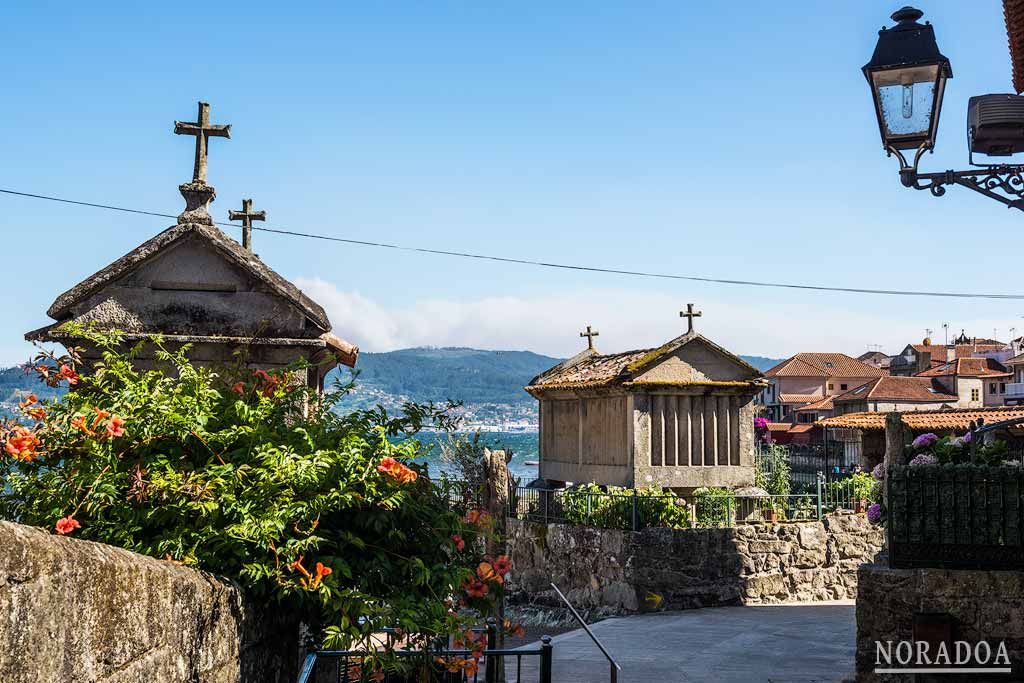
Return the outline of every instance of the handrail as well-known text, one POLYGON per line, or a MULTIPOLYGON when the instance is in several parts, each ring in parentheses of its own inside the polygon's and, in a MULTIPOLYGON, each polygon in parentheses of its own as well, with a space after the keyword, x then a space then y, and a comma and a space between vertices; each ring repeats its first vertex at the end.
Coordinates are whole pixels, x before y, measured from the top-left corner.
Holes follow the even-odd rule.
POLYGON ((621 668, 591 630, 570 602, 555 584, 552 581, 550 584, 557 594, 569 609, 575 618, 609 662, 610 666, 610 683, 617 683, 617 675, 621 668))

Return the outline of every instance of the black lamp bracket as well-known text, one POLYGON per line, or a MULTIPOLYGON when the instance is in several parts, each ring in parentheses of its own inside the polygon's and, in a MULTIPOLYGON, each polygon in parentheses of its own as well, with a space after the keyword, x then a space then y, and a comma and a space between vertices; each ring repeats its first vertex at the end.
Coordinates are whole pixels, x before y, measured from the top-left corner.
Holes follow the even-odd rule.
POLYGON ((970 170, 960 171, 949 170, 935 173, 919 173, 918 168, 919 162, 924 153, 931 150, 931 146, 923 143, 915 152, 912 163, 908 162, 902 151, 890 146, 886 148, 888 155, 896 155, 900 163, 900 181, 905 187, 930 191, 933 196, 940 197, 946 194, 946 185, 960 185, 1004 204, 1009 208, 1014 208, 1024 211, 1024 165, 992 165, 970 170))

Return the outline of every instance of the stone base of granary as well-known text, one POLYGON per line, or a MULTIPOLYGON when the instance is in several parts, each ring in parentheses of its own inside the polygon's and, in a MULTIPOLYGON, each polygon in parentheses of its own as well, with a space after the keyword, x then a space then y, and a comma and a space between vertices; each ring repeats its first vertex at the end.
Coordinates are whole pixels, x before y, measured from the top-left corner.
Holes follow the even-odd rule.
POLYGON ((857 569, 861 564, 872 560, 883 544, 882 530, 869 524, 864 515, 834 514, 813 522, 766 524, 744 524, 729 529, 648 529, 636 532, 560 524, 545 525, 509 519, 507 535, 508 545, 515 567, 510 588, 515 602, 554 607, 562 605, 549 583, 554 582, 577 608, 603 615, 736 604, 754 604, 855 598, 857 590, 857 569))

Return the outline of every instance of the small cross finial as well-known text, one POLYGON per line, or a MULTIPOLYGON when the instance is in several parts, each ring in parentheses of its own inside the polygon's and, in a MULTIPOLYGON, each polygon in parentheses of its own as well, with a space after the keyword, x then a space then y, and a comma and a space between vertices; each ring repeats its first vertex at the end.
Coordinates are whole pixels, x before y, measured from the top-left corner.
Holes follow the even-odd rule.
POLYGON ((205 102, 198 102, 197 122, 185 122, 175 121, 174 133, 180 135, 191 135, 196 137, 196 143, 193 182, 205 184, 207 177, 208 137, 219 137, 230 138, 230 124, 220 125, 210 123, 210 105, 205 102))
POLYGON ((686 311, 680 311, 680 317, 684 317, 688 318, 688 329, 687 333, 694 333, 694 318, 698 317, 702 317, 702 311, 695 311, 695 305, 692 303, 688 303, 686 311))
POLYGON ((588 325, 585 332, 581 332, 580 335, 581 338, 586 337, 588 340, 588 349, 593 351, 594 345, 593 338, 601 334, 596 330, 592 330, 592 326, 588 325))
POLYGON ((197 122, 185 122, 175 121, 174 133, 180 135, 191 135, 196 138, 193 180, 178 187, 186 201, 186 209, 178 218, 178 223, 203 223, 212 225, 214 220, 209 216, 208 205, 217 197, 214 188, 207 184, 208 144, 208 137, 221 137, 230 138, 230 125, 216 125, 210 123, 209 104, 204 102, 198 102, 197 122))
POLYGON ((242 220, 243 232, 242 247, 250 251, 252 250, 252 225, 253 221, 266 221, 266 212, 262 210, 258 211, 252 211, 252 199, 242 199, 242 211, 229 210, 229 220, 233 221, 242 220))

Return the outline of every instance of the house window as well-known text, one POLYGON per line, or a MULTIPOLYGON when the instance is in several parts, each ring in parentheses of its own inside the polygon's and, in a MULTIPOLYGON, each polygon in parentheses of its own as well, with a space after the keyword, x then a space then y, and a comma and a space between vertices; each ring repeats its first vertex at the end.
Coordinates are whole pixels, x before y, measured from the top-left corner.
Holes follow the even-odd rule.
POLYGON ((828 390, 830 390, 830 391, 834 389, 834 384, 830 383, 828 385, 828 390))
POLYGON ((840 389, 843 390, 847 390, 848 386, 847 384, 840 384, 840 389))
POLYGON ((989 393, 991 394, 995 394, 996 392, 996 382, 995 384, 994 382, 989 384, 989 393))
POLYGON ((978 401, 980 396, 980 392, 979 389, 971 389, 971 401, 978 401))
POLYGON ((1000 384, 999 382, 999 393, 1001 394, 1005 394, 1006 390, 1006 384, 1005 382, 1001 382, 1000 384))

